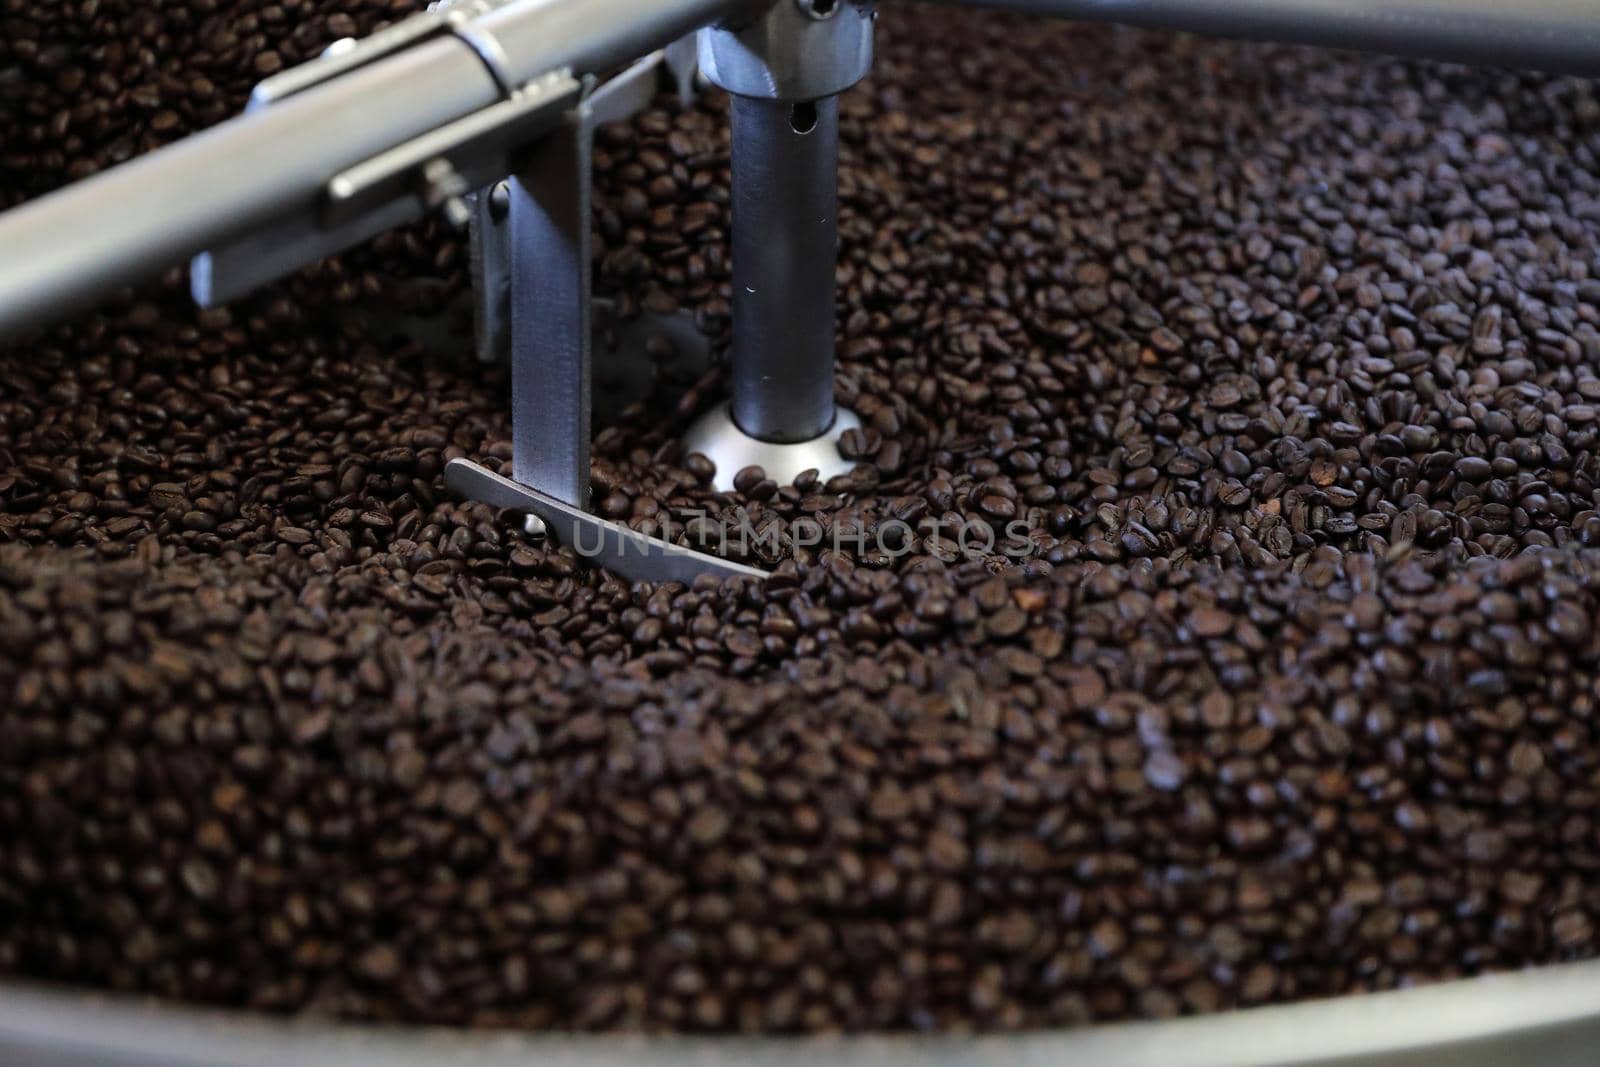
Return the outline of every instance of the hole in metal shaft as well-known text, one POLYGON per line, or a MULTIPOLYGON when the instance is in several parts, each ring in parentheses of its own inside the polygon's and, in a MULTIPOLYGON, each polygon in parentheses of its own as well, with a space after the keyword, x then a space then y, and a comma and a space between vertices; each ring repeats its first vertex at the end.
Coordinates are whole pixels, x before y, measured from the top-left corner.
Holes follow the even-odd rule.
POLYGON ((818 110, 815 101, 803 101, 792 106, 791 113, 791 126, 795 133, 802 135, 809 134, 816 126, 818 119, 818 110))

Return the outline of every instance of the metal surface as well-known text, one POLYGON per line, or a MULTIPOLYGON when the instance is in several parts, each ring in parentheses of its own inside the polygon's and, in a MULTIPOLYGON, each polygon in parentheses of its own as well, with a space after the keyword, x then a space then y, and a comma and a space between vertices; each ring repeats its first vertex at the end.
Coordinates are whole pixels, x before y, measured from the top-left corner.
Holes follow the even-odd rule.
POLYGON ((834 421, 833 387, 837 237, 838 99, 832 96, 801 107, 814 122, 806 133, 795 131, 791 104, 736 96, 732 98, 732 408, 734 421, 748 434, 761 440, 787 443, 805 441, 827 431, 834 421))
POLYGON ((190 289, 193 300, 203 308, 219 307, 339 249, 350 247, 376 234, 414 221, 421 213, 419 202, 400 200, 342 226, 326 227, 312 215, 254 231, 195 255, 190 264, 190 289))
POLYGON ((341 169, 497 100, 500 92, 470 49, 454 38, 430 40, 273 106, 244 116, 0 215, 0 336, 59 317, 118 287, 143 281, 205 249, 294 214, 314 212, 327 178, 341 169), (372 102, 406 100, 406 106, 375 110, 372 102))
POLYGON ((685 106, 692 103, 698 71, 694 47, 694 35, 689 35, 640 59, 596 89, 591 99, 593 111, 592 120, 595 126, 632 119, 654 103, 657 92, 665 84, 674 88, 685 106))
POLYGON ((516 91, 513 95, 346 168, 329 178, 317 210, 302 212, 201 253, 191 263, 191 293, 204 308, 220 305, 316 260, 337 253, 389 229, 418 220, 435 207, 509 171, 513 153, 557 125, 578 94, 579 84, 566 72, 554 72, 516 91), (441 163, 462 183, 432 196, 423 186, 429 168, 441 163))
POLYGON ((551 70, 569 67, 581 73, 607 73, 724 17, 745 17, 764 8, 770 0, 526 0, 518 0, 474 20, 463 35, 488 37, 507 58, 509 75, 520 82, 551 70))
POLYGON ((515 479, 578 508, 588 505, 590 448, 591 241, 591 123, 587 101, 569 117, 565 129, 538 144, 509 183, 510 283, 513 467, 515 479))
POLYGON ((511 348, 510 292, 511 288, 511 248, 508 222, 510 189, 509 179, 469 195, 469 266, 472 290, 474 348, 479 361, 487 363, 509 362, 511 348))
POLYGON ((280 103, 288 98, 351 73, 357 69, 415 46, 424 40, 451 32, 452 20, 441 11, 426 11, 384 27, 360 39, 345 38, 333 43, 316 59, 303 63, 263 80, 254 87, 246 105, 247 112, 280 103))
MULTIPOLYGON (((642 59, 580 101, 568 115, 562 130, 531 145, 511 179, 473 197, 471 259, 476 291, 476 326, 479 357, 498 355, 502 345, 511 364, 513 479, 495 479, 484 469, 470 465, 456 470, 451 484, 472 496, 505 500, 510 492, 524 502, 555 501, 567 506, 573 546, 599 564, 635 580, 680 580, 704 573, 761 573, 725 561, 656 542, 588 515, 595 326, 591 288, 592 140, 596 124, 626 118, 649 106, 669 64, 664 49, 642 59), (580 537, 593 531, 594 544, 586 546, 580 537)), ((658 372, 641 345, 605 345, 608 355, 622 357, 607 369, 607 380, 625 392, 649 387, 658 372)), ((547 509, 530 505, 529 530, 561 537, 565 528, 551 525, 547 509)))
POLYGON ((1585 75, 1600 75, 1600 5, 1591 0, 938 0, 944 3, 1080 19, 1116 22, 1227 37, 1276 41, 1585 75))
POLYGON ((765 579, 766 572, 647 536, 620 524, 606 521, 557 499, 496 474, 468 460, 455 459, 446 466, 445 478, 447 486, 462 496, 500 508, 525 512, 537 517, 558 544, 572 547, 580 556, 624 578, 635 581, 691 583, 700 576, 765 579))
POLYGON ((523 81, 512 74, 508 58, 498 46, 498 41, 472 33, 471 26, 474 19, 515 1, 511 0, 435 0, 430 5, 429 11, 441 13, 449 22, 451 32, 456 34, 473 48, 504 92, 510 93, 523 81))
POLYGON ((1593 1067, 1600 1038, 1600 961, 1456 982, 1413 990, 1183 1019, 1004 1037, 889 1037, 785 1039, 542 1036, 354 1026, 139 1004, 117 998, 12 985, 0 991, 0 1063, 57 1067, 418 1067, 460 1062, 485 1067, 602 1067, 626 1062, 645 1067, 930 1067, 1485 1067, 1593 1067))
POLYGON ((478 234, 473 259, 478 283, 478 318, 491 342, 497 333, 507 342, 512 370, 513 468, 516 480, 582 509, 588 504, 592 398, 592 138, 596 124, 628 118, 649 105, 660 83, 667 54, 657 50, 606 83, 572 109, 560 131, 533 144, 504 188, 505 212, 497 219, 493 193, 477 207, 478 234), (499 318, 502 299, 509 328, 499 318))
POLYGON ((689 34, 667 46, 663 53, 665 70, 670 75, 681 105, 687 107, 691 105, 697 94, 703 78, 698 66, 697 34, 689 34))
POLYGON ((863 0, 837 0, 830 4, 815 4, 808 9, 794 0, 777 0, 764 15, 749 23, 713 25, 702 30, 698 37, 700 68, 710 82, 737 95, 790 101, 811 100, 842 93, 864 78, 872 66, 874 4, 863 0))
POLYGON ((642 11, 636 0, 511 0, 443 35, 430 35, 374 60, 362 56, 353 68, 197 135, 0 215, 0 336, 64 316, 121 286, 135 284, 209 249, 316 212, 330 176, 498 102, 505 92, 482 57, 497 50, 505 59, 502 69, 519 86, 568 67, 577 75, 607 72, 726 14, 746 9, 748 0, 654 0, 642 11))
POLYGON ((732 419, 729 404, 723 403, 705 414, 690 429, 683 441, 685 454, 700 452, 717 466, 713 484, 719 490, 731 492, 735 475, 743 468, 754 465, 762 467, 766 475, 781 486, 790 485, 801 472, 815 468, 823 480, 849 472, 856 464, 840 456, 837 440, 847 431, 860 426, 859 419, 847 409, 837 408, 832 426, 824 434, 796 443, 779 443, 760 440, 743 432, 732 419))
POLYGON ((417 177, 425 177, 428 165, 444 160, 466 185, 461 194, 486 185, 508 173, 512 154, 560 124, 563 115, 576 100, 581 86, 566 70, 549 73, 515 90, 508 98, 378 154, 332 176, 320 214, 328 225, 341 225, 396 199, 415 198, 417 177))
MULTIPOLYGON (((508 179, 469 195, 469 259, 474 299, 474 335, 477 357, 484 362, 506 362, 511 355, 511 245, 509 219, 510 188, 508 179)), ((662 81, 669 81, 680 94, 692 93, 695 74, 694 38, 690 35, 638 61, 597 88, 588 99, 591 126, 626 120, 650 106, 662 81)))

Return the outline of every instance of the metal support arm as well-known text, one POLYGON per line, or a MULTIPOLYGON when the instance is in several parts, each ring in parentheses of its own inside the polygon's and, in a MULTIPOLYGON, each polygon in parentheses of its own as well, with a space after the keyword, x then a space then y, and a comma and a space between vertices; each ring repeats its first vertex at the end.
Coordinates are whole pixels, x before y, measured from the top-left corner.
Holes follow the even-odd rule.
MULTIPOLYGON (((525 508, 560 537, 597 529, 611 539, 598 561, 637 578, 752 572, 747 568, 668 545, 587 516, 590 379, 589 147, 593 121, 647 99, 663 48, 696 29, 706 76, 734 94, 733 403, 710 413, 690 434, 689 446, 714 458, 722 487, 746 464, 759 463, 780 483, 813 466, 827 476, 846 469, 833 441, 857 422, 832 403, 838 95, 866 74, 872 55, 873 0, 445 0, 433 9, 262 84, 241 118, 0 216, 0 336, 42 323, 195 255, 195 296, 218 302, 434 209, 475 224, 474 272, 478 282, 484 349, 509 345, 513 367, 513 481, 465 463, 453 466, 449 483, 471 496, 525 508), (589 97, 594 80, 647 53, 656 54, 589 97), (502 198, 468 195, 508 177, 502 198), (641 541, 647 550, 623 568, 620 551, 641 541)), ((964 0, 972 6, 1589 74, 1600 73, 1600 7, 1589 0, 964 0)))
MULTIPOLYGON (((750 0, 474 0, 468 18, 425 17, 406 30, 404 24, 298 70, 246 114, 178 143, 13 209, 0 217, 0 338, 63 317, 120 287, 144 281, 190 257, 273 231, 231 260, 241 264, 266 247, 280 254, 271 265, 282 271, 348 246, 381 229, 418 217, 431 206, 419 173, 398 196, 362 205, 352 220, 329 208, 338 190, 329 179, 477 118, 553 75, 605 74, 702 26, 750 8, 750 0)), ((234 295, 234 285, 222 283, 214 262, 202 268, 201 296, 234 295)), ((566 102, 550 99, 548 116, 560 117, 566 102)), ((246 281, 267 281, 256 271, 246 281)))
POLYGON ((1590 76, 1600 74, 1600 5, 1591 0, 936 0, 940 3, 1186 31, 1205 35, 1289 43, 1590 76))

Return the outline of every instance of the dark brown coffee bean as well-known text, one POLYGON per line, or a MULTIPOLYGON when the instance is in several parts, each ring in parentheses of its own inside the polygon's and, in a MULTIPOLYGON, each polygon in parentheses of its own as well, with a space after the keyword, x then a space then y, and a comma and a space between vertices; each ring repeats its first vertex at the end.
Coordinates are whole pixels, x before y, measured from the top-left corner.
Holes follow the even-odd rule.
MULTIPOLYGON (((784 485, 750 470, 731 496, 711 491, 709 460, 680 453, 680 428, 726 393, 724 370, 686 382, 672 343, 645 346, 656 388, 624 413, 597 411, 591 475, 596 513, 701 546, 770 523, 780 537, 729 551, 774 569, 767 583, 630 586, 444 486, 442 468, 460 455, 510 469, 505 373, 388 320, 436 314, 468 285, 461 241, 432 222, 391 233, 219 311, 195 312, 175 276, 0 352, 0 893, 24 922, 0 930, 0 973, 213 1003, 407 1023, 667 1031, 1032 1029, 1360 991, 1594 956, 1593 695, 1600 283, 1591 278, 1595 168, 1540 166, 1581 152, 1600 112, 1582 83, 950 11, 884 12, 872 82, 844 96, 837 395, 863 422, 844 442, 856 472, 784 485), (1207 211, 1218 186, 1250 210, 1207 211), (1004 83, 939 76, 963 63, 1004 83)), ((0 206, 7 207, 237 113, 257 76, 423 7, 420 0, 11 5, 0 18, 0 206)), ((714 94, 687 108, 673 100, 596 133, 596 282, 621 318, 681 309, 720 352, 729 340, 727 104, 714 94)))
POLYGON ((1206 607, 1197 610, 1190 617, 1189 624, 1192 631, 1197 637, 1206 638, 1222 637, 1230 633, 1234 625, 1234 617, 1228 613, 1219 609, 1206 607))
POLYGON ((1183 783, 1187 773, 1182 760, 1169 751, 1156 751, 1148 757, 1144 765, 1144 773, 1150 784, 1160 790, 1171 791, 1179 788, 1183 783))

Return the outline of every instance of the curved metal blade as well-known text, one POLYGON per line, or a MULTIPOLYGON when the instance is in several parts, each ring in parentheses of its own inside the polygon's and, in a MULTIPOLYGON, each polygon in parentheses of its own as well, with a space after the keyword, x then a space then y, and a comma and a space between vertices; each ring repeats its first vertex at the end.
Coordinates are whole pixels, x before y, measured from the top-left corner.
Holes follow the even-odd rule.
POLYGON ((572 547, 578 554, 622 577, 635 581, 691 583, 701 575, 766 579, 768 572, 649 537, 622 525, 599 518, 548 495, 494 473, 471 461, 456 458, 447 465, 445 476, 447 486, 463 496, 499 508, 520 510, 538 517, 556 542, 572 547))

